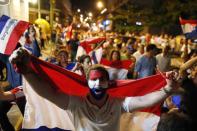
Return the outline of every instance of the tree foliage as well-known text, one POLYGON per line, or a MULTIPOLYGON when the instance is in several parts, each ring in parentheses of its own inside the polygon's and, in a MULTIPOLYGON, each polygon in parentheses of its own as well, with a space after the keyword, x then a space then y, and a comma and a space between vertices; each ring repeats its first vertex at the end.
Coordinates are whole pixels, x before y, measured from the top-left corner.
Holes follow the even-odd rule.
POLYGON ((137 30, 137 31, 141 30, 145 27, 147 27, 150 29, 158 28, 161 34, 161 32, 165 33, 176 34, 180 33, 181 30, 179 22, 179 17, 181 17, 185 19, 197 19, 197 0, 129 0, 127 4, 124 5, 120 8, 113 12, 113 16, 112 20, 114 21, 114 30, 119 31, 124 30, 129 31, 133 31, 137 30), (142 22, 142 26, 137 26, 136 23, 138 21, 142 22))

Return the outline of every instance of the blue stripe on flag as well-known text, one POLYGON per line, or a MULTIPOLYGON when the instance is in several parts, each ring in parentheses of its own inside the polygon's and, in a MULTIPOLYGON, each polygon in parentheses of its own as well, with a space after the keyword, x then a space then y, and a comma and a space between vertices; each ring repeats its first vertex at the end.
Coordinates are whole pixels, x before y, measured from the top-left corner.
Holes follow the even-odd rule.
POLYGON ((43 126, 40 127, 36 129, 21 129, 21 131, 72 131, 70 130, 66 130, 62 129, 55 127, 57 128, 50 128, 43 126))
POLYGON ((94 64, 98 64, 98 61, 96 56, 96 52, 94 50, 92 53, 92 58, 94 62, 94 64))
POLYGON ((197 39, 197 25, 194 30, 192 32, 188 33, 185 34, 186 38, 193 39, 197 39))
POLYGON ((3 15, 0 19, 0 33, 1 33, 6 23, 10 18, 10 17, 3 15))

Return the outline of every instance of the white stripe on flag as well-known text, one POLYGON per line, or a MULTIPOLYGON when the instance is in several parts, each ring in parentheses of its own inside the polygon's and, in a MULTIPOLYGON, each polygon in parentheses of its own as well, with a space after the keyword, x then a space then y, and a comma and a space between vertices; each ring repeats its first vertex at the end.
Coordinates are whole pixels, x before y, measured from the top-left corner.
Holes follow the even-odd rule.
POLYGON ((126 113, 122 114, 120 122, 120 131, 156 131, 157 126, 160 119, 160 117, 154 114, 146 112, 134 112, 132 113, 126 113))
POLYGON ((74 131, 74 127, 72 123, 73 120, 71 112, 62 109, 58 107, 54 104, 38 95, 31 87, 29 83, 24 79, 23 80, 23 90, 25 94, 27 102, 26 105, 22 129, 37 129, 41 127, 46 127, 50 129, 55 128, 61 129, 64 130, 70 130, 74 131))
POLYGON ((85 50, 82 46, 78 46, 76 57, 77 61, 79 57, 83 55, 86 55, 87 54, 85 50))
POLYGON ((89 54, 88 54, 92 59, 92 63, 95 64, 99 64, 101 60, 102 56, 103 52, 102 54, 103 49, 102 48, 98 48, 100 49, 94 50, 95 56, 95 57, 94 59, 93 56, 93 51, 89 52, 89 54), (96 61, 99 63, 95 63, 95 61, 96 61), (93 60, 95 59, 97 60, 93 60))
POLYGON ((106 66, 105 67, 107 70, 108 71, 110 80, 123 80, 127 79, 128 70, 124 69, 119 69, 106 66))
POLYGON ((6 49, 7 44, 9 40, 11 34, 14 29, 15 28, 19 21, 18 21, 14 19, 9 19, 6 23, 0 35, 0 53, 4 53, 6 49))
POLYGON ((186 33, 190 33, 191 32, 195 29, 196 25, 187 23, 188 24, 181 25, 184 35, 186 33))

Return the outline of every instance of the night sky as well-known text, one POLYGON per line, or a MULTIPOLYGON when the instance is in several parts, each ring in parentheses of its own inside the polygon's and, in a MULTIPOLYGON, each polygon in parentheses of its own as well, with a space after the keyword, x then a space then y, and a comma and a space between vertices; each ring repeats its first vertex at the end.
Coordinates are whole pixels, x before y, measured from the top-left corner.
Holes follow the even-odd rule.
POLYGON ((78 8, 81 9, 82 13, 87 12, 95 12, 96 10, 96 2, 99 0, 70 0, 70 1, 72 5, 72 9, 77 10, 78 8))

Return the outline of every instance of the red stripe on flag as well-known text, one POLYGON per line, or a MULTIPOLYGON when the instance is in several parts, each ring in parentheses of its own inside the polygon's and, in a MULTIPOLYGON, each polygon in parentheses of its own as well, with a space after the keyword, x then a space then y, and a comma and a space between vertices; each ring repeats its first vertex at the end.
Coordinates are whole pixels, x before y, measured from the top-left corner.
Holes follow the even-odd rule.
POLYGON ((38 77, 42 78, 49 82, 52 87, 54 87, 58 90, 70 95, 80 96, 84 96, 88 93, 89 89, 87 86, 86 78, 77 74, 64 69, 55 65, 41 60, 37 58, 32 56, 31 58, 32 62, 30 65, 35 72, 37 73, 38 77))
POLYGON ((197 20, 187 20, 180 18, 180 23, 184 25, 185 24, 197 24, 197 20))
POLYGON ((128 70, 133 62, 130 60, 124 60, 110 61, 106 59, 102 58, 100 64, 107 66, 108 66, 119 69, 124 68, 122 69, 127 69, 128 70))
POLYGON ((15 28, 13 30, 10 36, 5 50, 5 54, 9 55, 12 54, 13 51, 16 47, 17 43, 25 30, 28 28, 29 24, 28 22, 23 21, 19 21, 15 28))
POLYGON ((80 46, 82 46, 85 50, 87 54, 93 50, 91 47, 92 44, 96 44, 105 40, 107 39, 104 37, 99 37, 101 38, 96 38, 88 39, 84 41, 80 42, 80 46))
MULTIPOLYGON (((48 81, 52 86, 53 87, 62 92, 69 95, 82 96, 86 96, 89 91, 88 87, 87 82, 84 77, 78 75, 74 73, 52 64, 38 59, 38 58, 32 56, 32 60, 31 67, 39 77, 44 79, 48 81)), ((110 96, 115 97, 120 97, 138 96, 142 96, 146 94, 160 89, 161 88, 166 85, 166 82, 162 75, 156 75, 137 80, 123 80, 111 81, 109 85, 110 88, 107 91, 110 96)), ((142 111, 150 112, 154 113, 158 115, 160 114, 160 104, 157 105, 142 111)))
MULTIPOLYGON (((74 73, 52 64, 41 60, 37 58, 32 56, 31 60, 32 60, 31 68, 37 73, 39 77, 43 78, 49 82, 55 87, 63 92, 67 94, 80 96, 82 95, 83 96, 87 94, 89 89, 87 83, 86 79, 83 77, 74 73)), ((165 79, 160 75, 156 75, 134 81, 132 80, 121 80, 113 81, 110 85, 111 88, 107 92, 112 96, 116 97, 135 96, 141 96, 147 93, 149 93, 159 89, 165 85, 166 83, 165 79)))

